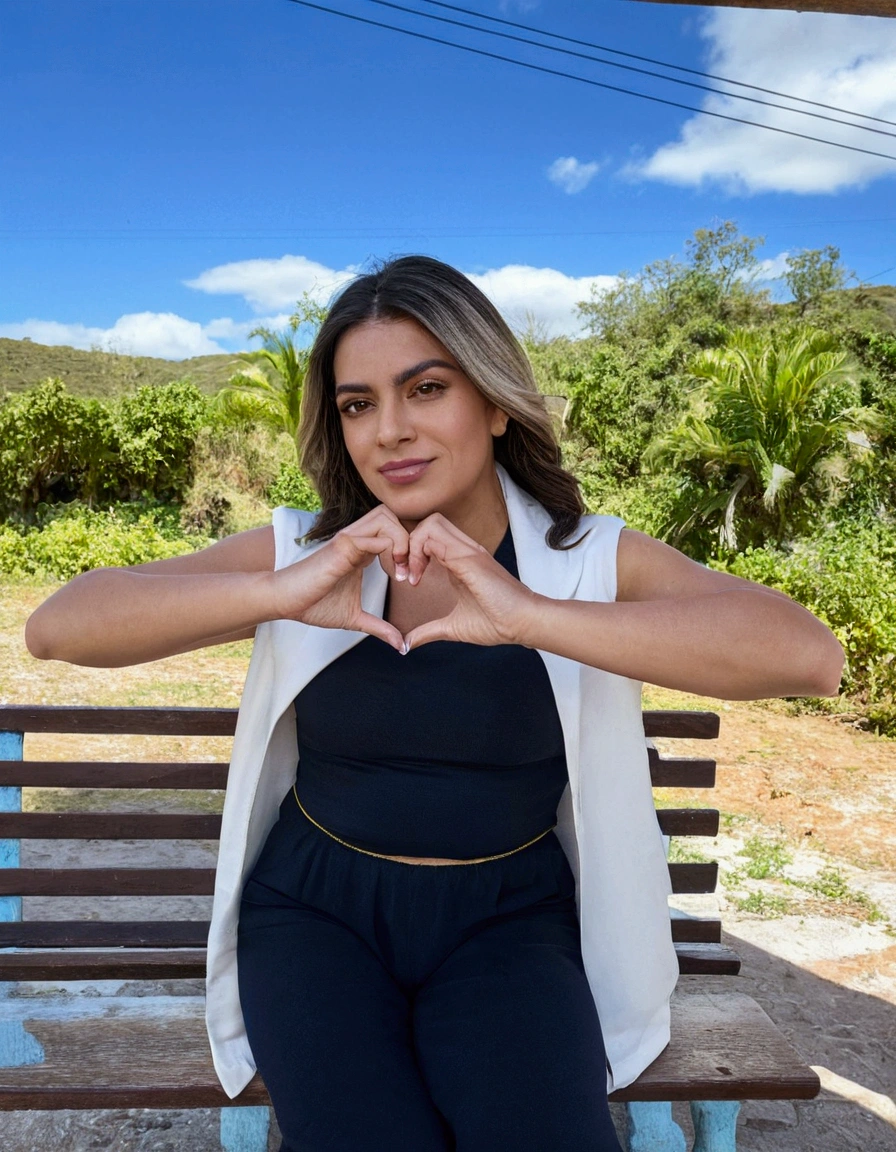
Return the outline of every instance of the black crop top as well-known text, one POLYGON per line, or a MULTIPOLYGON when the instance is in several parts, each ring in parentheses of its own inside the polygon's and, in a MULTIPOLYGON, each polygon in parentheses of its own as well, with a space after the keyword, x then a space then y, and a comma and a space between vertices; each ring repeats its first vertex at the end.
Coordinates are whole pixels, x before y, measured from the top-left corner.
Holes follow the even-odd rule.
MULTIPOLYGON (((443 641, 430 643, 403 656, 378 638, 368 636, 321 671, 295 699, 299 758, 297 789, 304 807, 316 821, 351 844, 384 854, 464 859, 500 853, 525 843, 555 823, 557 807, 567 780, 563 735, 547 671, 538 652, 518 645, 485 646, 443 641)), ((519 575, 509 529, 494 557, 513 575, 519 575)))

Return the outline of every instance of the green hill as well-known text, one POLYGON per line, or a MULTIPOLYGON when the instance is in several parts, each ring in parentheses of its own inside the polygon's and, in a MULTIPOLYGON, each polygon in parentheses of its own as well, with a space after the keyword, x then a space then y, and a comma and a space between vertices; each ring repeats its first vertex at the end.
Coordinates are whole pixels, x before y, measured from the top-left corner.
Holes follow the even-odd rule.
POLYGON ((86 351, 66 346, 46 346, 27 339, 19 340, 0 338, 0 393, 21 391, 48 377, 61 377, 72 393, 85 397, 104 398, 131 391, 144 384, 162 384, 189 377, 202 391, 212 393, 225 384, 234 370, 234 355, 228 353, 173 361, 153 357, 135 356, 99 351, 86 351))
MULTIPOLYGON (((21 391, 48 377, 62 377, 72 393, 85 397, 104 398, 132 391, 143 384, 161 384, 189 377, 203 392, 212 393, 222 387, 233 373, 235 356, 229 353, 197 357, 176 361, 144 356, 133 356, 101 351, 85 351, 66 346, 46 346, 27 339, 19 340, 0 338, 0 393, 21 391)), ((879 285, 849 289, 840 293, 850 312, 873 328, 886 332, 896 332, 896 286, 879 285)), ((784 304, 776 307, 792 311, 794 306, 784 304)), ((811 323, 813 314, 811 310, 805 318, 811 323)))

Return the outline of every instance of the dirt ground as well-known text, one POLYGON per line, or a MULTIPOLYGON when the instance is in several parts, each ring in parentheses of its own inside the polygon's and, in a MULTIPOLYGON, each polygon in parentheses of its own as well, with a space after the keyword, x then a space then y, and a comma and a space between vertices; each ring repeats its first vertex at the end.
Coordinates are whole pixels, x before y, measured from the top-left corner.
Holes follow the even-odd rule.
MULTIPOLYGON (((726 703, 651 689, 645 695, 645 707, 707 708, 721 713, 721 736, 713 743, 675 741, 676 752, 717 757, 717 787, 710 793, 663 790, 660 803, 711 803, 723 811, 722 832, 704 850, 721 864, 719 899, 727 941, 743 959, 742 975, 728 978, 684 977, 683 990, 728 987, 752 994, 821 1077, 824 1090, 814 1102, 745 1103, 740 1115, 738 1145, 742 1152, 882 1152, 896 1148, 896 741, 879 739, 837 719, 796 713, 784 702, 726 703), (763 845, 774 865, 762 876, 763 845)), ((39 664, 25 654, 20 634, 27 611, 47 593, 42 589, 0 588, 0 702, 12 703, 236 705, 249 651, 244 644, 112 672, 39 664)), ((204 1112, 11 1113, 3 1118, 0 1146, 9 1151, 112 1149, 116 1152, 203 1152, 219 1149, 217 1116, 204 1112)), ((135 738, 80 740, 79 755, 108 759, 196 755, 200 746, 189 740, 170 740, 149 750, 135 738)), ((30 759, 63 753, 63 737, 34 737, 26 750, 30 759)), ((25 795, 25 805, 37 809, 104 799, 60 798, 36 791, 25 795)), ((227 741, 203 741, 202 757, 226 759, 227 741)), ((214 805, 215 798, 191 795, 193 808, 214 805)), ((688 1109, 675 1107, 680 1124, 689 1132, 688 1109)), ((50 846, 32 844, 35 865, 50 846)))

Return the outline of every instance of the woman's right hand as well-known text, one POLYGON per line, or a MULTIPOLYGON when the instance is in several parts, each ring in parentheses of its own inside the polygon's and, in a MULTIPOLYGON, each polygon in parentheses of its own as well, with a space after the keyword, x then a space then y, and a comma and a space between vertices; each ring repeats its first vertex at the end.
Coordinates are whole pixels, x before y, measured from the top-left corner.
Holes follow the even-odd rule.
POLYGON ((297 620, 313 626, 368 632, 402 651, 405 639, 396 628, 383 619, 364 610, 361 603, 362 573, 378 556, 386 572, 401 581, 408 576, 408 534, 395 515, 381 504, 343 529, 310 556, 274 573, 276 618, 297 620))

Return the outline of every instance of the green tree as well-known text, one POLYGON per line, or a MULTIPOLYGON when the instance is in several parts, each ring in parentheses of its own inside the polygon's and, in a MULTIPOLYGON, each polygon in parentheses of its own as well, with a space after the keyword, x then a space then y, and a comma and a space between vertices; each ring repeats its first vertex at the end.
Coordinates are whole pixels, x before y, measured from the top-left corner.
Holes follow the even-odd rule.
POLYGON ((182 499, 192 479, 193 449, 199 430, 207 420, 209 412, 208 401, 188 379, 162 385, 145 385, 120 400, 114 415, 119 449, 118 478, 123 488, 122 495, 132 500, 143 496, 165 501, 182 499))
POLYGON ((249 337, 262 339, 262 348, 242 354, 237 358, 244 366, 230 378, 227 386, 218 393, 216 403, 224 413, 248 422, 260 422, 275 432, 287 434, 298 450, 297 436, 300 422, 301 399, 311 346, 300 345, 295 334, 304 329, 313 338, 326 316, 326 309, 320 305, 306 292, 297 304, 286 331, 276 332, 264 326, 255 327, 249 337))
POLYGON ((840 250, 834 246, 828 245, 821 249, 805 249, 788 256, 783 278, 798 307, 799 315, 803 316, 809 307, 818 303, 829 293, 843 288, 850 275, 840 262, 840 250))
POLYGON ((713 347, 723 344, 730 326, 748 324, 763 316, 768 308, 768 293, 756 287, 757 263, 754 252, 765 240, 740 234, 735 223, 729 220, 712 229, 698 229, 685 245, 686 260, 670 259, 655 261, 636 274, 622 273, 610 289, 592 289, 591 298, 577 304, 578 313, 592 336, 607 342, 621 344, 632 352, 648 344, 679 343, 686 356, 696 347, 713 347))
POLYGON ((18 396, 8 397, 0 407, 0 515, 33 524, 42 505, 79 499, 94 503, 114 481, 114 465, 117 458, 117 441, 108 411, 100 402, 71 396, 61 378, 49 378, 18 396))
POLYGON ((263 348, 241 354, 238 358, 243 367, 230 378, 228 385, 217 394, 217 403, 225 413, 246 421, 263 423, 274 431, 285 433, 295 440, 299 428, 301 399, 307 365, 307 352, 298 347, 291 332, 276 332, 261 326, 250 332, 250 338, 262 338, 263 348))
POLYGON ((804 327, 787 333, 765 330, 740 330, 733 334, 726 348, 703 351, 689 366, 696 385, 688 410, 678 425, 654 441, 647 456, 652 464, 681 470, 682 498, 665 534, 696 553, 711 551, 713 535, 724 552, 771 542, 777 545, 809 526, 819 508, 831 500, 835 477, 849 474, 848 436, 875 431, 880 419, 873 410, 861 407, 856 366, 826 333, 804 327))

